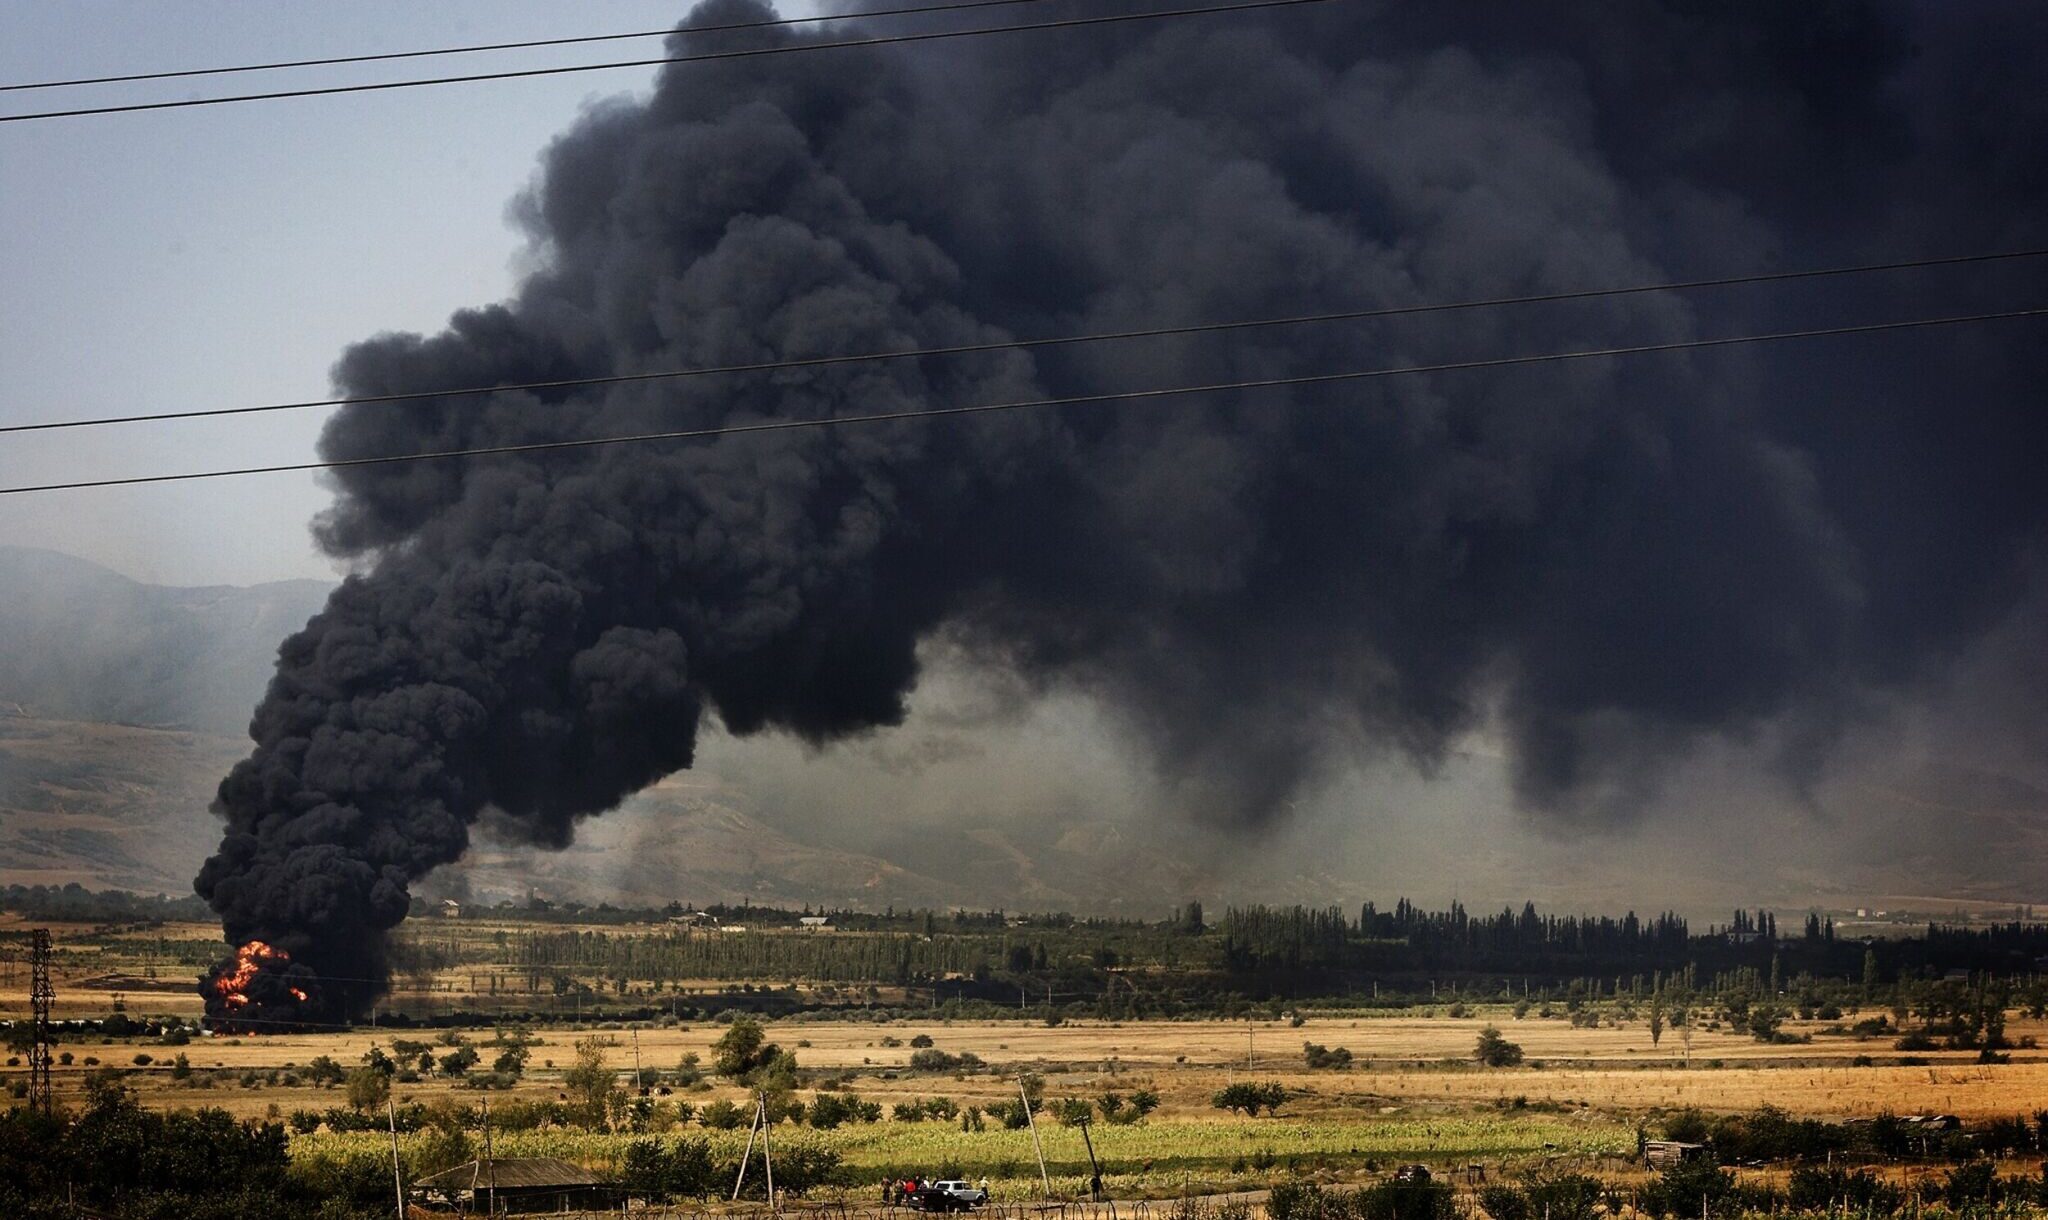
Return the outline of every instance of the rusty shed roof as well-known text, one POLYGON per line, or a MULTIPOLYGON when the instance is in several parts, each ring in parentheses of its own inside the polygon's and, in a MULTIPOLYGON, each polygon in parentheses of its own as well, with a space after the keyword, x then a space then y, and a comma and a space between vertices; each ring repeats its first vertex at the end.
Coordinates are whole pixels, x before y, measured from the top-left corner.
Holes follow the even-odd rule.
POLYGON ((575 1188, 601 1185, 603 1181, 580 1166, 560 1158, 497 1158, 493 1160, 468 1162, 418 1180, 414 1186, 438 1190, 463 1190, 494 1187, 500 1190, 541 1188, 575 1188))

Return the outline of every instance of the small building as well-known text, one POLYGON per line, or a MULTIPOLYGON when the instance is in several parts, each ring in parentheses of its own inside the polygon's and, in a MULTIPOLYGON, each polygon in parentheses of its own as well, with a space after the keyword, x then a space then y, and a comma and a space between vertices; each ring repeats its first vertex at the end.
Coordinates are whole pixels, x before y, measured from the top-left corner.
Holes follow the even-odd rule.
POLYGON ((461 917, 462 907, 458 901, 451 899, 446 899, 441 902, 439 910, 440 915, 445 918, 456 919, 461 917))
POLYGON ((487 1214, 557 1212, 613 1207, 617 1192, 583 1167, 558 1158, 498 1158, 468 1162, 414 1182, 413 1191, 461 1209, 481 1211, 487 1214))
POLYGON ((1899 1122, 1909 1130, 1921 1133, 1943 1133, 1959 1130, 1962 1124, 1959 1116, 1948 1114, 1932 1114, 1930 1115, 1907 1115, 1899 1117, 1899 1122))
POLYGON ((816 931, 829 929, 829 916, 800 916, 799 921, 800 926, 807 930, 816 931))
POLYGON ((1691 1161, 1706 1159, 1709 1155, 1709 1150, 1705 1144, 1670 1140, 1650 1140, 1645 1142, 1643 1155, 1645 1164, 1649 1167, 1660 1171, 1676 1167, 1691 1161))

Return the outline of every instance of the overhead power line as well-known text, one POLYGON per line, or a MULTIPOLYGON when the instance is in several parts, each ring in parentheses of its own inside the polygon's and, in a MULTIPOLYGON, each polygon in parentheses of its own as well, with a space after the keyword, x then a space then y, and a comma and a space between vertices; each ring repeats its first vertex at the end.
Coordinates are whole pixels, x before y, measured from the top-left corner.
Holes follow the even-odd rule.
POLYGON ((902 359, 929 358, 1135 339, 1209 334, 1237 330, 1374 319, 1520 305, 1600 299, 1663 292, 1794 281, 1890 271, 1985 263, 2048 256, 2048 248, 2042 248, 1597 288, 1171 326, 722 365, 418 391, 20 423, 0 425, 0 434, 222 417, 344 406, 378 405, 527 391, 567 389, 787 370, 902 359))
POLYGON ((0 115, 0 123, 187 108, 538 77, 620 69, 744 59, 774 55, 907 44, 950 39, 1214 15, 1326 3, 1332 0, 1242 0, 1236 3, 1064 19, 962 30, 932 31, 847 40, 807 42, 642 59, 311 88, 0 115))
POLYGON ((1411 375, 1500 368, 1814 338, 1858 335, 2048 316, 2048 306, 2025 309, 1676 341, 1304 375, 863 414, 763 421, 688 429, 222 469, 61 482, 0 488, 0 495, 191 481, 252 475, 311 471, 732 436, 758 433, 1008 412, 1051 407, 1130 402, 1207 393, 1351 382, 1411 375))
POLYGON ((154 71, 102 76, 0 84, 0 93, 235 74, 392 61, 479 53, 545 48, 664 37, 674 34, 690 35, 808 25, 818 23, 915 14, 951 12, 1043 2, 1039 0, 967 0, 963 2, 723 24, 680 27, 672 25, 658 29, 468 45, 203 68, 154 71))

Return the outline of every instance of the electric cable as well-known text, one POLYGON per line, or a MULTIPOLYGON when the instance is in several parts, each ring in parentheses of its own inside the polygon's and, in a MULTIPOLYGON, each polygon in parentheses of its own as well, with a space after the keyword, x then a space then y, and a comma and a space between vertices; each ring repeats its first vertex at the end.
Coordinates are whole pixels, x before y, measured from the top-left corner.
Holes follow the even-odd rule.
POLYGON ((736 60, 785 54, 910 44, 977 36, 1092 27, 1114 24, 1233 13, 1334 2, 1330 0, 1242 0, 1238 3, 1052 20, 1025 24, 880 36, 850 40, 808 42, 592 64, 568 65, 449 76, 77 108, 0 115, 0 124, 52 119, 191 108, 307 97, 365 93, 456 84, 554 76, 606 70, 736 60))
POLYGON ((0 496, 80 489, 194 481, 233 477, 592 448, 887 422, 919 420, 1099 403, 1121 403, 1207 393, 1349 382, 1421 374, 1511 367, 1825 337, 1859 335, 2048 316, 2048 306, 1986 313, 1924 318, 1593 349, 1583 349, 1438 363, 1088 394, 850 415, 762 421, 687 429, 256 466, 0 487, 0 496))
POLYGON ((0 93, 198 77, 379 62, 491 52, 532 49, 664 37, 675 34, 691 35, 797 26, 836 21, 960 11, 1043 2, 1039 0, 969 0, 965 2, 699 26, 668 26, 653 30, 536 39, 392 52, 372 53, 205 68, 141 72, 102 76, 0 84, 0 93))
POLYGON ((383 404, 528 391, 564 389, 821 367, 875 361, 940 357, 1102 342, 1217 333, 1236 330, 1376 319, 1498 307, 1587 300, 1741 285, 1773 283, 1891 271, 2035 258, 2048 255, 2048 247, 1636 285, 1415 304, 1309 314, 941 346, 523 382, 174 411, 0 424, 0 434, 209 418, 333 407, 383 404))

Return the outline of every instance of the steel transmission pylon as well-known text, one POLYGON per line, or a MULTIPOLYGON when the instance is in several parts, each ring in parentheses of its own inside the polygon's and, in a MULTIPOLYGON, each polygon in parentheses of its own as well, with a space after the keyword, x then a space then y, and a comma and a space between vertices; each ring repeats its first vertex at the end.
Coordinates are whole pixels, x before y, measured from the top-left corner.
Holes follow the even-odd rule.
POLYGON ((33 1042, 29 1049, 29 1108, 47 1116, 53 1108, 51 1074, 52 1054, 52 1033, 51 1010, 54 993, 51 981, 51 937, 48 929, 34 929, 31 934, 31 985, 30 990, 33 1042))

